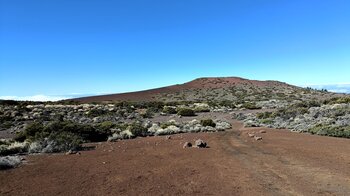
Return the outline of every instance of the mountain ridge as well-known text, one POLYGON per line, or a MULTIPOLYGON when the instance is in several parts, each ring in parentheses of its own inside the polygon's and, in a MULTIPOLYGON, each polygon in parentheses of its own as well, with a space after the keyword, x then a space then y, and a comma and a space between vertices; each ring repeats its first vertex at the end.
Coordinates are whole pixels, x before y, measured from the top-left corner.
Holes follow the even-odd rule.
POLYGON ((127 101, 196 101, 211 100, 216 101, 229 100, 233 101, 244 97, 246 98, 252 95, 261 94, 292 94, 296 92, 303 91, 303 88, 291 85, 283 82, 272 80, 252 80, 239 77, 201 77, 182 84, 171 85, 163 87, 139 91, 104 95, 86 97, 76 98, 71 100, 85 103, 92 102, 104 102, 127 101))

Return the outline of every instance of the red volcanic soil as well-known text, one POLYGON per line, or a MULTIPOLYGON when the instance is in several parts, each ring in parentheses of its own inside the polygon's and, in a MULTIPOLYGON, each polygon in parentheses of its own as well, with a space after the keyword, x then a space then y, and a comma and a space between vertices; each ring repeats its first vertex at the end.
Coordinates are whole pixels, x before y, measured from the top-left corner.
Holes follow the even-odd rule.
POLYGON ((201 89, 224 88, 229 87, 240 85, 246 85, 260 87, 265 86, 285 86, 289 85, 285 83, 274 81, 265 81, 251 80, 235 77, 224 77, 220 78, 216 77, 214 78, 200 78, 184 84, 165 87, 148 90, 135 92, 115 94, 96 96, 77 98, 71 100, 87 103, 91 102, 114 101, 154 101, 155 95, 163 93, 173 93, 182 91, 186 90, 201 89))
POLYGON ((278 130, 263 128, 243 128, 239 122, 233 121, 234 129, 225 132, 213 133, 183 134, 173 135, 168 141, 165 136, 141 138, 110 143, 91 144, 97 146, 96 150, 81 152, 81 155, 66 155, 62 154, 27 156, 28 163, 22 165, 18 168, 4 171, 0 171, 0 195, 165 195, 350 195, 350 158, 349 154, 350 144, 349 139, 344 139, 316 136, 305 134, 293 133, 286 130, 278 130), (182 149, 183 144, 188 141, 193 142, 197 137, 207 141, 210 147, 205 149, 192 148, 182 149), (268 133, 258 134, 264 138, 261 142, 248 137, 247 132, 258 132, 263 129, 268 133))

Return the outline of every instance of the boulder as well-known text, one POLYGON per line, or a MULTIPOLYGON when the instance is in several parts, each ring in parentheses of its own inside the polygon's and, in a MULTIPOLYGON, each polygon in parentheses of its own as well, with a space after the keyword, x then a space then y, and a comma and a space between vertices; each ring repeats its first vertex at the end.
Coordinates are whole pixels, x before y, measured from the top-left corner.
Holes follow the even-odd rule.
POLYGON ((184 143, 183 148, 188 148, 192 147, 192 143, 188 142, 185 142, 185 145, 184 143))
POLYGON ((207 143, 204 141, 200 139, 199 139, 195 141, 195 146, 199 148, 206 148, 207 147, 207 143))
POLYGON ((256 136, 255 135, 254 133, 248 133, 248 136, 252 138, 256 136))
POLYGON ((258 141, 262 140, 262 137, 256 136, 254 136, 254 138, 257 142, 258 141))

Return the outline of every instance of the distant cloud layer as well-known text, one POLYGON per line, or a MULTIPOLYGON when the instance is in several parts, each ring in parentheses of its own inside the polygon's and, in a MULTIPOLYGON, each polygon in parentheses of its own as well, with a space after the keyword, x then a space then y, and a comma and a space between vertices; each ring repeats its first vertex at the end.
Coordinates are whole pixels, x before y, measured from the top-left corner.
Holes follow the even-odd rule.
POLYGON ((72 97, 60 96, 55 96, 39 95, 35 95, 33 96, 0 96, 0 99, 7 100, 13 100, 30 101, 57 101, 65 99, 68 99, 72 97))
POLYGON ((350 91, 350 84, 326 84, 324 85, 307 85, 310 87, 318 89, 326 89, 331 92, 340 93, 348 93, 349 95, 350 91))
POLYGON ((57 101, 74 98, 81 97, 98 95, 100 94, 87 94, 71 93, 73 94, 63 95, 42 95, 24 96, 0 96, 0 100, 10 100, 27 101, 57 101))

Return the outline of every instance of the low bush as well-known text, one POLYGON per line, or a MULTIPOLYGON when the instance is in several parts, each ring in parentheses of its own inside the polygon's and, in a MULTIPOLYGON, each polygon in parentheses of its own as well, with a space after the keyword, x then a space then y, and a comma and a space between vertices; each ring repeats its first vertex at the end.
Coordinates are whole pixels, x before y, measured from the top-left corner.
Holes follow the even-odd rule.
POLYGON ((176 108, 176 107, 169 106, 165 106, 163 109, 163 113, 170 114, 176 114, 177 113, 176 108))
POLYGON ((262 112, 264 113, 259 113, 257 114, 257 118, 261 119, 265 119, 272 118, 273 117, 273 113, 271 112, 262 112))
POLYGON ((110 121, 105 121, 101 123, 100 123, 97 125, 96 126, 97 129, 101 131, 99 132, 102 132, 107 133, 107 134, 111 132, 111 128, 112 129, 117 127, 117 125, 110 121))
POLYGON ((144 127, 139 123, 134 123, 128 126, 130 127, 126 128, 131 132, 134 137, 143 137, 148 135, 148 129, 144 127))
POLYGON ((164 122, 160 124, 160 127, 163 129, 165 129, 170 126, 174 125, 175 127, 176 123, 173 121, 167 121, 169 122, 164 122))
POLYGON ((42 148, 41 152, 48 153, 65 152, 71 150, 79 150, 81 147, 82 142, 83 144, 83 138, 75 134, 68 132, 57 132, 50 134, 50 136, 49 137, 45 139, 40 141, 41 144, 43 148, 42 148))
POLYGON ((350 97, 348 96, 346 97, 340 97, 334 98, 327 100, 326 100, 322 103, 326 104, 330 104, 328 105, 335 104, 346 104, 350 103, 350 97))
POLYGON ((154 116, 154 112, 150 109, 146 109, 145 112, 141 113, 140 112, 141 117, 146 118, 152 118, 154 116))
POLYGON ((257 104, 253 103, 247 102, 243 104, 242 107, 246 109, 253 110, 260 109, 262 108, 255 105, 257 104))
POLYGON ((32 143, 37 142, 40 150, 46 152, 56 152, 69 150, 73 149, 77 149, 84 142, 96 142, 105 141, 109 138, 107 137, 112 134, 111 129, 115 125, 110 122, 105 122, 95 126, 89 125, 88 124, 84 125, 71 122, 67 121, 61 122, 52 122, 46 125, 44 125, 38 122, 35 122, 26 127, 24 131, 20 132, 14 139, 21 142, 27 140, 32 143))
POLYGON ((193 110, 197 113, 198 111, 198 113, 209 112, 210 112, 210 109, 207 107, 197 107, 193 110))
POLYGON ((296 107, 292 105, 286 108, 281 109, 277 110, 279 111, 273 112, 272 117, 280 117, 286 120, 292 118, 294 118, 299 115, 304 115, 302 114, 308 113, 308 108, 302 107, 296 107))
POLYGON ((216 126, 216 123, 211 119, 203 119, 205 120, 201 120, 200 123, 202 126, 207 127, 207 126, 214 127, 216 126))
POLYGON ((350 126, 344 127, 339 127, 330 126, 318 125, 310 129, 309 130, 310 133, 324 136, 341 137, 346 138, 350 138, 350 126))
POLYGON ((185 116, 194 116, 196 115, 194 110, 193 110, 189 108, 179 108, 177 112, 178 115, 185 116))
POLYGON ((21 163, 21 158, 18 156, 8 156, 4 157, 0 157, 0 170, 9 169, 16 167, 21 163))
POLYGON ((104 110, 100 109, 91 109, 88 113, 87 115, 90 117, 96 117, 106 115, 108 112, 104 110))
POLYGON ((261 119, 259 122, 263 124, 272 124, 273 122, 273 120, 269 119, 261 119))

